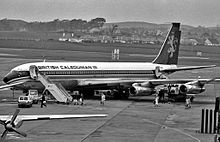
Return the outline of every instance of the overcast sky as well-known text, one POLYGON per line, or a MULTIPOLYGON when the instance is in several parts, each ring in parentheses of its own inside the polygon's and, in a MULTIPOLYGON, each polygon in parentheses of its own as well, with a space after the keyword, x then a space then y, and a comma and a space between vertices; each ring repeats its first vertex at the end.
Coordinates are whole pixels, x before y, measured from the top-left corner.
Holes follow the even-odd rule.
POLYGON ((90 20, 99 17, 105 18, 109 22, 136 21, 142 21, 160 24, 170 22, 181 22, 182 24, 186 24, 194 26, 202 25, 203 26, 216 26, 218 23, 220 26, 220 0, 0 0, 0 19, 6 18, 11 19, 21 19, 27 21, 50 21, 56 19, 77 19, 90 20))

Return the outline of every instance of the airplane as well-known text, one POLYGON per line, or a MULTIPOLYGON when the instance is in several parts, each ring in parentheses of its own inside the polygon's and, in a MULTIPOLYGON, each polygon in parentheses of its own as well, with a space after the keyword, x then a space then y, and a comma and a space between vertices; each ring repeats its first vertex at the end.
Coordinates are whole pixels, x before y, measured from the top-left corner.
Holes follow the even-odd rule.
MULTIPOLYGON (((199 66, 191 66, 177 67, 181 32, 180 29, 180 23, 173 23, 166 37, 164 42, 161 47, 159 52, 155 59, 151 62, 38 62, 28 63, 17 66, 10 71, 2 80, 7 84, 0 86, 0 89, 9 88, 17 89, 26 92, 30 89, 35 89, 39 91, 39 92, 43 92, 46 88, 36 77, 40 74, 46 77, 50 82, 59 83, 68 91, 75 91, 77 90, 86 95, 94 95, 94 90, 101 89, 110 89, 114 90, 114 97, 119 98, 127 98, 131 95, 152 95, 155 91, 155 86, 163 84, 172 84, 172 80, 168 79, 168 75, 175 72, 180 71, 190 70, 197 69, 210 68, 215 67, 215 65, 199 66)), ((175 80, 174 82, 179 83, 175 80)))
POLYGON ((25 137, 28 135, 24 132, 18 130, 22 125, 24 121, 33 121, 44 120, 61 119, 67 119, 84 118, 102 117, 107 117, 107 114, 70 114, 52 115, 18 115, 20 111, 20 109, 16 109, 16 110, 13 115, 0 115, 0 124, 4 125, 5 130, 4 131, 1 136, 0 142, 3 142, 5 139, 9 131, 10 132, 16 132, 16 133, 25 137))

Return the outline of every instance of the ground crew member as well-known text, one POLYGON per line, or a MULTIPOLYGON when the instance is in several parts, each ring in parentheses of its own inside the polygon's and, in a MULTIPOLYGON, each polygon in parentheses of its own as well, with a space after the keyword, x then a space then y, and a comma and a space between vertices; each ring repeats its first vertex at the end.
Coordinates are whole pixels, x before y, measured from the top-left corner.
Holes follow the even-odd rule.
POLYGON ((165 96, 163 88, 162 90, 161 88, 158 95, 159 97, 159 101, 163 103, 165 103, 165 97, 164 99, 165 96))
POLYGON ((158 107, 159 106, 158 102, 159 104, 159 98, 158 94, 156 94, 155 99, 155 107, 158 107))
POLYGON ((85 104, 84 103, 84 100, 82 92, 80 95, 80 99, 79 100, 81 105, 85 104))
POLYGON ((74 105, 78 105, 78 103, 77 99, 73 99, 73 103, 74 105))
POLYGON ((188 95, 186 98, 186 108, 191 108, 191 104, 190 97, 188 95))
POLYGON ((43 106, 47 107, 46 103, 46 99, 44 94, 42 94, 41 101, 41 108, 43 108, 43 106))
POLYGON ((78 99, 77 101, 78 95, 79 94, 74 94, 73 97, 73 103, 74 105, 78 105, 78 99))
POLYGON ((105 98, 105 94, 103 93, 102 92, 101 97, 100 105, 103 105, 104 107, 105 98))

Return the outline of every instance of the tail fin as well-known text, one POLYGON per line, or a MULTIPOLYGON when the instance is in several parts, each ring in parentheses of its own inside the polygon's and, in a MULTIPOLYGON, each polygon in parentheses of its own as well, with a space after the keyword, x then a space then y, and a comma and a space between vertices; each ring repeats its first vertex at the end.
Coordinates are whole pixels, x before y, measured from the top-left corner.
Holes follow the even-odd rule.
POLYGON ((155 59, 154 59, 153 63, 160 64, 176 64, 178 63, 178 59, 179 49, 180 41, 181 31, 179 30, 180 26, 180 23, 172 23, 172 26, 168 34, 167 35, 165 40, 161 48, 159 53, 155 59))

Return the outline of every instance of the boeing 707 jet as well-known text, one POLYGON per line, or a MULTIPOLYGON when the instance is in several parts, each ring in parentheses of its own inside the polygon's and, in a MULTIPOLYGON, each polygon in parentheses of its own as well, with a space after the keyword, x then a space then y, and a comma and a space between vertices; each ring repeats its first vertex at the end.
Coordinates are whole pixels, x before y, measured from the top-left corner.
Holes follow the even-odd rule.
MULTIPOLYGON (((65 88, 65 90, 72 91, 78 90, 84 94, 88 94, 93 95, 95 89, 110 89, 115 90, 115 97, 119 96, 125 98, 132 94, 133 95, 151 95, 155 92, 155 88, 157 85, 177 83, 181 83, 181 80, 176 80, 168 79, 167 76, 172 73, 179 71, 198 69, 206 68, 215 67, 215 65, 202 66, 193 66, 177 67, 181 32, 180 29, 180 23, 172 23, 172 26, 167 35, 156 58, 151 62, 36 62, 23 64, 16 67, 11 70, 3 79, 6 85, 0 86, 0 90, 7 87, 12 87, 15 89, 19 89, 24 91, 28 91, 30 89, 36 89, 41 92, 46 89, 51 90, 50 93, 55 92, 56 88, 52 91, 50 86, 45 84, 54 84, 60 88, 65 88), (44 78, 43 80, 39 78, 44 78)), ((191 82, 192 78, 188 81, 191 82)), ((185 83, 188 82, 184 80, 185 83)))

